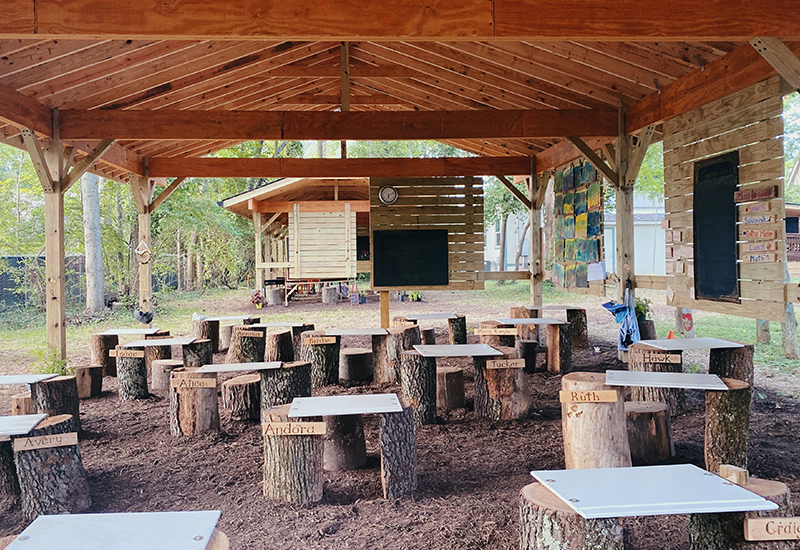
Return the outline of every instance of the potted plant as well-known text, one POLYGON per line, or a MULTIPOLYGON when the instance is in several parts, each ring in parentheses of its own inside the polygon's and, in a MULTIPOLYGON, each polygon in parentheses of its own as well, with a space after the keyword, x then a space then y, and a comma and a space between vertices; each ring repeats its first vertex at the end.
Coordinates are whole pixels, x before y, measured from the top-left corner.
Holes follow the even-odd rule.
POLYGON ((635 299, 635 312, 637 320, 640 323, 647 320, 647 315, 652 311, 651 307, 652 301, 646 298, 641 298, 637 296, 635 299))
POLYGON ((263 307, 264 303, 264 298, 260 290, 257 290, 251 297, 251 302, 255 305, 257 309, 261 309, 263 307))
POLYGON ((409 301, 414 302, 421 302, 422 300, 422 291, 413 291, 409 293, 409 301))

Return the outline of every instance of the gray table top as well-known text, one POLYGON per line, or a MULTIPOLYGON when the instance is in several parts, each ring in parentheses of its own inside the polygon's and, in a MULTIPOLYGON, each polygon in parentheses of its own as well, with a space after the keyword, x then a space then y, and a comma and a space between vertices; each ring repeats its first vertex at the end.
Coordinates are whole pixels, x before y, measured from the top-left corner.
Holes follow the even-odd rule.
POLYGON ((45 414, 31 414, 29 415, 20 415, 4 416, 0 417, 0 436, 19 436, 28 434, 32 430, 43 420, 48 416, 45 414))
POLYGON ((304 326, 304 323, 292 322, 270 322, 268 323, 256 323, 248 326, 255 328, 291 328, 300 327, 304 326))
POLYGON ((402 407, 395 393, 385 394, 349 395, 294 398, 288 416, 292 418, 323 416, 332 416, 402 412, 402 407))
POLYGON ((234 315, 230 316, 219 316, 207 317, 203 320, 212 321, 229 321, 244 320, 249 319, 253 317, 252 315, 234 315))
POLYGON ((414 345, 414 349, 422 355, 426 357, 467 357, 490 356, 503 356, 503 353, 486 344, 465 344, 461 345, 414 345))
POLYGON ((261 362, 241 363, 219 364, 213 364, 205 365, 196 370, 197 373, 215 373, 232 372, 247 371, 279 369, 282 364, 279 360, 274 362, 261 362))
POLYGON ((454 319, 458 316, 454 313, 450 313, 442 312, 440 313, 416 314, 408 314, 404 315, 407 319, 412 320, 421 320, 444 319, 454 319))
POLYGON ((692 389, 722 391, 728 391, 728 386, 716 375, 711 374, 691 373, 652 372, 606 370, 606 385, 613 386, 625 386, 648 387, 692 389))
POLYGON ((137 340, 126 344, 122 347, 153 347, 171 345, 187 345, 197 340, 197 337, 174 337, 157 339, 137 340))
POLYGON ((526 309, 534 311, 549 310, 584 310, 585 308, 579 306, 565 305, 558 305, 546 304, 548 305, 534 306, 524 306, 526 309))
POLYGON ((57 377, 59 374, 23 374, 21 375, 6 375, 0 376, 0 385, 32 384, 57 377))
POLYGON ((554 325, 567 324, 563 321, 549 318, 503 318, 494 320, 505 325, 554 325))
POLYGON ((655 340, 641 340, 633 346, 656 350, 681 351, 712 349, 741 348, 743 344, 715 338, 702 337, 704 338, 657 339, 655 340))
POLYGON ((329 329, 325 331, 326 335, 331 336, 366 335, 384 335, 388 334, 387 330, 383 328, 363 328, 359 329, 329 329))
POLYGON ((161 330, 157 328, 121 328, 119 329, 108 329, 100 334, 107 335, 150 335, 155 334, 161 330))

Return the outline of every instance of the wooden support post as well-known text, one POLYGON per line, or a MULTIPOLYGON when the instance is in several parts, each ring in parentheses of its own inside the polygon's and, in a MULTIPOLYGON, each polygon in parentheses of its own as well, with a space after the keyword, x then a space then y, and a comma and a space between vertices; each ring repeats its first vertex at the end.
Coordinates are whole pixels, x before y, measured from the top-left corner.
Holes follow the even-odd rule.
POLYGON ((289 329, 267 332, 265 336, 265 344, 264 361, 270 361, 293 362, 295 358, 292 333, 289 329))
POLYGON ((770 321, 766 320, 756 319, 756 339, 757 343, 762 344, 768 344, 771 342, 770 325, 770 321))
POLYGON ((149 395, 147 380, 147 371, 144 347, 130 348, 124 348, 121 346, 116 346, 119 387, 118 391, 120 399, 127 400, 147 399, 149 395), (137 356, 118 356, 121 350, 136 352, 141 352, 141 357, 137 356))
POLYGON ((350 470, 359 468, 365 464, 367 459, 366 446, 362 415, 328 416, 324 417, 326 425, 326 433, 324 437, 324 448, 323 461, 324 469, 330 471, 350 470))
POLYGON ((262 240, 262 213, 253 211, 252 215, 254 223, 255 247, 255 286, 257 291, 263 291, 264 287, 264 268, 260 267, 264 262, 264 248, 262 240))
POLYGON ((250 420, 257 421, 260 417, 260 382, 261 378, 259 374, 245 374, 230 379, 222 383, 222 397, 223 407, 229 412, 231 419, 241 421, 250 420))
POLYGON ((542 305, 542 284, 543 286, 545 260, 543 255, 541 225, 542 219, 541 209, 543 204, 548 181, 547 174, 543 174, 540 178, 537 174, 537 157, 531 156, 531 174, 528 188, 531 206, 530 211, 529 241, 530 245, 529 266, 531 274, 530 289, 530 305, 537 306, 542 305))
POLYGON ((467 343, 467 327, 465 315, 456 314, 456 317, 452 319, 448 319, 449 339, 450 345, 459 345, 467 343))
POLYGON ((625 109, 624 105, 619 108, 618 127, 618 134, 616 142, 616 156, 615 161, 617 181, 612 181, 615 187, 616 233, 616 270, 619 281, 616 296, 618 302, 623 300, 626 286, 630 287, 631 301, 635 290, 634 280, 633 199, 633 185, 637 174, 632 174, 632 181, 629 174, 630 154, 632 145, 630 137, 626 135, 625 126, 625 109))
POLYGON ((81 431, 80 418, 80 403, 77 382, 75 376, 58 376, 32 384, 31 385, 31 395, 33 406, 37 413, 42 413, 52 416, 68 414, 73 417, 72 427, 79 432, 81 431))
POLYGON ((325 336, 325 331, 308 331, 302 334, 302 346, 301 359, 312 363, 312 387, 317 388, 338 383, 339 375, 339 361, 341 336, 325 336), (326 340, 321 342, 318 340, 326 340))
POLYGON ((292 363, 285 363, 278 369, 267 369, 260 371, 261 377, 260 385, 261 389, 261 421, 264 422, 273 407, 291 403, 295 397, 310 397, 312 389, 311 375, 312 369, 311 363, 306 361, 297 361, 292 363))
POLYGON ((149 212, 138 214, 138 235, 139 241, 136 254, 138 260, 139 282, 139 309, 142 313, 151 312, 152 282, 152 267, 151 262, 152 256, 150 251, 151 239, 151 216, 149 212))
POLYGON ((389 291, 380 291, 380 310, 381 328, 390 328, 389 298, 389 291))
MULTIPOLYGON (((631 401, 650 401, 666 403, 670 417, 682 414, 686 409, 686 398, 684 389, 672 388, 640 387, 636 386, 631 388, 631 401)), ((682 372, 682 352, 665 352, 661 354, 675 359, 675 362, 665 362, 651 363, 642 361, 645 356, 640 353, 643 348, 635 344, 629 347, 628 367, 630 371, 649 372, 665 372, 678 373, 682 372)))
POLYGON ((174 436, 194 436, 210 431, 219 431, 220 427, 216 381, 216 373, 197 373, 197 368, 183 368, 174 369, 171 373, 171 381, 169 393, 170 405, 170 433, 174 436), (209 387, 196 385, 205 380, 215 384, 209 387))
POLYGON ((555 372, 566 373, 570 371, 572 367, 572 331, 569 323, 557 325, 547 325, 547 332, 546 342, 547 372, 555 372))
POLYGON ((381 479, 384 499, 394 499, 415 491, 417 487, 417 447, 413 410, 412 405, 401 398, 402 412, 380 414, 381 479))
POLYGON ((45 292, 46 306, 47 342, 48 348, 56 350, 62 360, 66 357, 66 315, 65 292, 65 256, 64 233, 64 198, 62 192, 44 193, 45 211, 45 292))
POLYGON ((401 387, 404 397, 412 406, 415 425, 434 424, 436 415, 436 359, 432 357, 425 357, 415 350, 401 352, 400 377, 401 387))
POLYGON ((98 333, 90 335, 90 365, 96 365, 103 366, 104 372, 104 376, 110 376, 115 377, 117 373, 116 364, 116 357, 111 356, 109 352, 114 349, 119 343, 118 335, 107 335, 98 333))
POLYGON ((676 328, 675 330, 676 334, 682 334, 686 338, 694 338, 695 334, 693 316, 692 310, 678 307, 675 308, 675 322, 676 328))
POLYGON ((220 322, 217 320, 193 320, 193 336, 201 340, 207 339, 211 341, 212 347, 212 353, 219 353, 220 327, 220 322))

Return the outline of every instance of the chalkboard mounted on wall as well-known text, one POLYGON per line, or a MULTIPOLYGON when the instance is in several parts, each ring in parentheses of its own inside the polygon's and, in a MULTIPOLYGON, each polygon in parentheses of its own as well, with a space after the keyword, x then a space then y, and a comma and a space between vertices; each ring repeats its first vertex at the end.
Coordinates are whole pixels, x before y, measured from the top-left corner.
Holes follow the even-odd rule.
POLYGON ((373 264, 372 287, 401 287, 411 289, 418 286, 448 286, 449 280, 448 232, 444 229, 422 229, 418 230, 373 230, 372 258, 373 264))
POLYGON ((695 298, 699 299, 739 303, 739 295, 737 243, 737 210, 734 197, 738 184, 739 151, 729 153, 698 162, 694 166, 693 213, 694 239, 694 266, 695 298))

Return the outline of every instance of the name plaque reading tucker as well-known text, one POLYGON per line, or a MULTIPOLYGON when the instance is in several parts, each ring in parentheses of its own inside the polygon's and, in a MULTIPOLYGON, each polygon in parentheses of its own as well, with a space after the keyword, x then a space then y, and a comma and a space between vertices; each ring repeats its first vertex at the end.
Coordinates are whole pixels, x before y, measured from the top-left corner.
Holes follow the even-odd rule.
POLYGON ((326 422, 269 422, 262 425, 262 432, 264 436, 282 436, 305 435, 326 435, 326 422))
POLYGON ((486 365, 486 369, 501 369, 520 368, 524 368, 525 364, 525 359, 507 359, 505 360, 487 360, 486 365))
POLYGON ((121 349, 119 350, 109 350, 109 355, 114 357, 123 358, 144 358, 146 353, 142 350, 133 350, 121 349))
POLYGON ((616 390, 583 390, 569 391, 563 390, 559 392, 560 403, 605 403, 616 402, 618 398, 618 394, 616 390))
POLYGON ((746 518, 744 521, 744 538, 748 541, 777 540, 800 540, 800 517, 774 517, 770 518, 746 518))
POLYGON ((672 363, 676 364, 682 362, 682 356, 679 354, 673 354, 653 351, 645 350, 634 350, 634 360, 643 363, 672 363))
POLYGON ((336 342, 336 338, 332 336, 331 337, 325 336, 320 337, 314 336, 316 337, 307 337, 302 341, 307 345, 312 345, 333 344, 336 342))
POLYGON ((241 330, 237 332, 237 334, 242 337, 263 337, 264 335, 263 333, 259 331, 245 330, 241 330))
POLYGON ((216 378, 173 378, 170 385, 174 388, 215 388, 217 384, 216 378))
POLYGON ((78 445, 78 436, 77 432, 72 432, 68 433, 24 438, 14 438, 14 451, 16 452, 67 446, 78 445))
POLYGON ((477 335, 490 335, 494 336, 507 335, 517 335, 517 328, 477 328, 474 333, 477 335))

